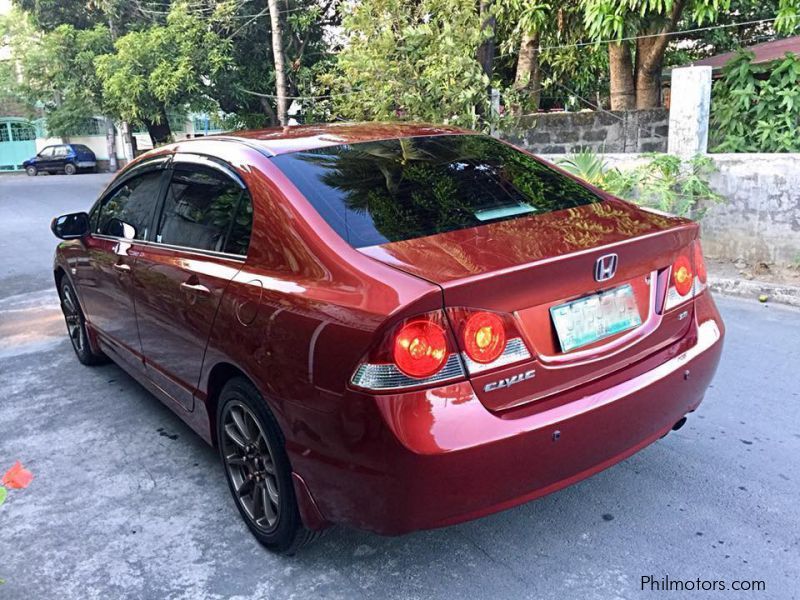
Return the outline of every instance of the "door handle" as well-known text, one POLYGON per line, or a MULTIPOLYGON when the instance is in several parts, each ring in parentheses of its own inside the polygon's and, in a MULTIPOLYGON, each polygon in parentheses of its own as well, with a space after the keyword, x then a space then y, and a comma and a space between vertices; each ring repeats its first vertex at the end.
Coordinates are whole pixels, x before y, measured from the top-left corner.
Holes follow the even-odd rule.
POLYGON ((130 265, 123 263, 115 263, 113 266, 114 269, 118 271, 123 273, 127 273, 131 271, 131 269, 130 265))
POLYGON ((201 296, 206 297, 211 295, 210 289, 205 286, 201 284, 193 284, 186 282, 180 283, 180 288, 184 291, 192 293, 201 296))

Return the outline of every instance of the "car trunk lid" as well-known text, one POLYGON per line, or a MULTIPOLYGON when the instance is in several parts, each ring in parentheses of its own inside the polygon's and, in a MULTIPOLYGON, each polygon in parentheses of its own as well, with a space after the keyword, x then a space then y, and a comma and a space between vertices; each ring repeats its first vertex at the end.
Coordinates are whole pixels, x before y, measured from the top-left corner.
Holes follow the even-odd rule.
POLYGON ((442 286, 445 307, 468 307, 512 314, 524 340, 533 356, 531 362, 482 372, 470 376, 480 400, 491 410, 501 410, 557 394, 614 372, 655 353, 682 338, 689 331, 691 303, 683 310, 660 315, 669 276, 669 267, 697 236, 696 223, 647 211, 621 201, 610 199, 599 203, 362 249, 365 254, 399 269, 442 286), (630 285, 642 321, 638 327, 564 353, 549 309, 582 298, 626 285, 630 285), (616 273, 608 281, 598 282, 594 273, 599 258, 616 254, 616 273), (514 385, 491 385, 535 370, 535 376, 517 378, 514 385))

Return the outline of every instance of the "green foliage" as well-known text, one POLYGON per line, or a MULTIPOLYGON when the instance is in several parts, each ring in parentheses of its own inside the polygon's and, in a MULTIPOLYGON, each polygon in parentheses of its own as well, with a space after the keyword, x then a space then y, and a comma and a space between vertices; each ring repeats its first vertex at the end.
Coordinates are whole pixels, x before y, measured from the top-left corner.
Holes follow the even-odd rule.
POLYGON ((3 486, 0 486, 0 507, 4 503, 7 497, 7 488, 3 486))
POLYGON ((591 184, 597 187, 604 188, 606 181, 609 177, 607 164, 603 158, 588 148, 585 148, 580 151, 571 155, 566 158, 559 161, 559 165, 570 173, 577 176, 591 184))
POLYGON ((705 156, 699 156, 684 162, 677 156, 655 153, 646 155, 647 163, 628 170, 609 169, 602 157, 589 150, 585 150, 559 162, 560 166, 571 173, 614 195, 642 205, 680 216, 701 219, 707 204, 720 202, 724 199, 712 189, 708 177, 716 170, 713 161, 705 156))
POLYGON ((203 18, 189 10, 188 5, 178 4, 170 12, 165 25, 157 25, 138 31, 133 31, 118 39, 114 45, 114 52, 98 56, 95 61, 97 75, 102 83, 103 101, 114 115, 134 123, 151 124, 165 124, 167 107, 184 107, 195 110, 207 110, 217 105, 211 99, 210 83, 230 65, 231 42, 208 28, 203 18))
POLYGON ((753 54, 741 52, 726 66, 722 78, 714 84, 712 96, 711 146, 715 152, 796 152, 800 151, 800 58, 789 53, 780 62, 767 65, 753 65, 753 54))
POLYGON ((481 40, 480 21, 473 0, 362 0, 342 20, 343 35, 347 39, 337 57, 334 71, 319 78, 322 84, 329 86, 334 95, 333 108, 337 114, 349 119, 370 120, 404 119, 448 123, 471 127, 480 127, 479 114, 488 113, 487 87, 489 83, 475 57, 481 40))
POLYGON ((111 39, 107 28, 99 25, 91 29, 79 30, 70 25, 60 25, 51 31, 40 36, 25 37, 21 36, 14 38, 15 50, 23 76, 18 92, 31 106, 36 105, 43 108, 48 118, 48 131, 55 135, 68 135, 70 131, 84 124, 87 118, 102 111, 103 107, 101 85, 94 68, 94 61, 97 56, 111 50, 111 39))

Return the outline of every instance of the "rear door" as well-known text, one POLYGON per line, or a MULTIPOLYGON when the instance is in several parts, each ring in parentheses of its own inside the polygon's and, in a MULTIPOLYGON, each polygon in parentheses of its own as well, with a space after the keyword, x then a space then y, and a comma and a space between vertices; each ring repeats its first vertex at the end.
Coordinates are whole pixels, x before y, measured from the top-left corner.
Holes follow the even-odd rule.
POLYGON ((187 410, 192 408, 206 346, 222 296, 230 281, 242 267, 248 248, 253 208, 249 195, 239 176, 228 166, 208 158, 192 155, 176 155, 172 163, 171 176, 153 234, 138 256, 134 272, 137 320, 148 377, 187 410))

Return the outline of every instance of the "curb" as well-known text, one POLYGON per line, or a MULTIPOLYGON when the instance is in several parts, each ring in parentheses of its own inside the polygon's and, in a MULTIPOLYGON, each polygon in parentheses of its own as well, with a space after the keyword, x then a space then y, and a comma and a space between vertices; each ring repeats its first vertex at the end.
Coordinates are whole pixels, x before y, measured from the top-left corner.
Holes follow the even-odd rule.
POLYGON ((714 277, 713 274, 709 274, 709 287, 713 292, 728 295, 758 300, 760 296, 766 295, 769 302, 779 303, 800 308, 800 286, 777 284, 754 280, 719 278, 714 277))

